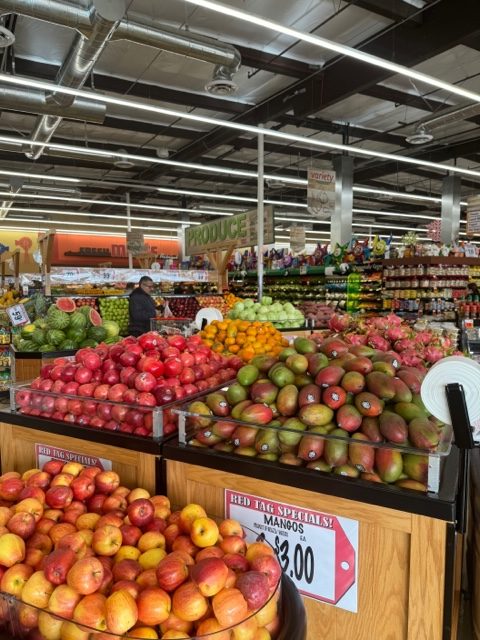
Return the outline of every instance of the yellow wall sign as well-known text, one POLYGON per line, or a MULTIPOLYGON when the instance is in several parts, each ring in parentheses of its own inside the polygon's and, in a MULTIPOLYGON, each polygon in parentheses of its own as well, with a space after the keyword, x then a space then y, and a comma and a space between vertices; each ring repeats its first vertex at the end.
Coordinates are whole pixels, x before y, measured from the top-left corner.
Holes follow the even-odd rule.
MULTIPOLYGON (((205 253, 209 251, 253 246, 257 244, 257 209, 227 217, 222 218, 194 227, 187 227, 185 235, 185 255, 196 255, 205 253)), ((272 206, 266 206, 264 210, 264 244, 271 244, 275 242, 274 227, 274 212, 272 206)))

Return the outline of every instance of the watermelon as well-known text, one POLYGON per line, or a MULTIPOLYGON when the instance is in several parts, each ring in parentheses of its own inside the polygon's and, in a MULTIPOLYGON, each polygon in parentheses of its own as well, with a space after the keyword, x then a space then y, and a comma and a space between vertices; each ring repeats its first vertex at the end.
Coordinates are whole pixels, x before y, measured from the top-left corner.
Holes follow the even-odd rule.
POLYGON ((107 337, 104 342, 108 345, 115 344, 120 341, 121 341, 122 337, 118 335, 116 336, 107 337))
POLYGON ((60 345, 60 349, 58 350, 65 351, 77 350, 77 345, 74 341, 67 339, 60 345))
POLYGON ((65 297, 66 298, 61 298, 57 299, 56 303, 56 307, 61 311, 63 312, 70 313, 74 312, 76 309, 76 305, 73 299, 65 297))
POLYGON ((102 342, 107 336, 107 332, 103 326, 93 326, 88 329, 87 334, 88 338, 89 338, 96 341, 97 342, 102 342))
POLYGON ((39 350, 37 345, 31 341, 29 340, 21 340, 19 344, 18 350, 22 352, 34 352, 39 350))
POLYGON ((89 319, 90 323, 94 326, 100 326, 104 323, 103 322, 101 315, 95 309, 91 308, 90 307, 89 319))
POLYGON ((36 319, 33 324, 39 329, 44 330, 47 328, 47 323, 44 317, 42 317, 36 319))
POLYGON ((79 346, 82 348, 92 347, 96 347, 97 345, 97 341, 93 340, 95 339, 88 338, 81 342, 79 346))
POLYGON ((36 328, 34 324, 28 324, 24 326, 23 326, 21 330, 21 336, 26 339, 30 339, 32 335, 36 328))
POLYGON ((64 341, 66 337, 64 332, 60 330, 56 329, 49 329, 46 334, 47 342, 50 344, 58 346, 59 345, 64 341))
POLYGON ((84 314, 83 314, 78 311, 75 312, 70 315, 69 328, 83 330, 87 324, 87 319, 84 314))
POLYGON ((58 350, 56 349, 58 348, 54 345, 50 344, 45 344, 41 346, 38 349, 39 352, 50 352, 58 350))
POLYGON ((78 306, 77 311, 78 313, 82 313, 86 318, 88 322, 90 322, 89 318, 91 309, 93 308, 88 305, 83 305, 79 307, 78 306))
POLYGON ((116 322, 112 320, 105 320, 102 325, 106 332, 106 334, 107 338, 116 337, 118 336, 120 332, 120 328, 117 322, 116 322))
POLYGON ((52 305, 47 313, 47 327, 50 329, 57 329, 61 330, 66 328, 69 324, 69 315, 66 313, 57 309, 52 305), (54 309, 52 312, 52 308, 54 309))
POLYGON ((40 345, 44 344, 46 342, 46 338, 45 331, 42 330, 38 328, 31 334, 31 339, 35 344, 40 345))
POLYGON ((85 330, 73 328, 69 328, 67 331, 67 339, 72 341, 78 344, 79 343, 86 339, 87 335, 85 330))

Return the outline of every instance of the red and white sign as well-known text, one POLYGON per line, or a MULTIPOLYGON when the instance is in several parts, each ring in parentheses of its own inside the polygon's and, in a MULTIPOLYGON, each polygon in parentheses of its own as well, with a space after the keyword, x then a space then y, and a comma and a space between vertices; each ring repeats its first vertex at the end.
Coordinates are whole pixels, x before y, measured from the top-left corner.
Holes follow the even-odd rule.
POLYGON ((247 539, 251 542, 262 534, 275 550, 283 570, 294 582, 301 594, 355 613, 358 605, 357 589, 358 577, 358 521, 319 512, 235 491, 225 490, 225 517, 236 519, 248 528, 247 539))
POLYGON ((37 468, 42 468, 46 462, 53 459, 68 462, 72 461, 81 463, 86 466, 98 467, 103 470, 107 471, 112 470, 112 461, 87 454, 75 452, 61 448, 43 444, 36 443, 35 448, 36 464, 37 468))

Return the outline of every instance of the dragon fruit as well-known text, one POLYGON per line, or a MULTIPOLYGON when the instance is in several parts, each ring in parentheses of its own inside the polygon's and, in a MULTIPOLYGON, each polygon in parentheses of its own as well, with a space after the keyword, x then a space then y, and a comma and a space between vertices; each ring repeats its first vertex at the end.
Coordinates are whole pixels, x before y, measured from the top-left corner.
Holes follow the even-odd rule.
POLYGON ((416 347, 415 341, 413 339, 403 338, 405 339, 397 340, 394 344, 394 348, 398 353, 402 353, 405 351, 414 351, 416 347))
POLYGON ((349 315, 345 314, 341 315, 342 314, 335 314, 329 319, 328 324, 329 328, 336 332, 340 332, 344 331, 349 328, 351 319, 349 315))
POLYGON ((384 338, 378 333, 370 333, 368 335, 367 344, 371 347, 378 350, 383 351, 388 351, 391 345, 390 345, 389 341, 384 338))
POLYGON ((421 331, 417 332, 415 337, 415 341, 420 344, 427 345, 431 342, 432 338, 432 333, 428 331, 421 331))
POLYGON ((426 361, 432 364, 443 358, 444 354, 441 348, 431 345, 430 345, 425 348, 424 353, 424 357, 426 361))
POLYGON ((346 342, 351 345, 366 345, 367 343, 367 339, 368 339, 366 334, 350 333, 345 333, 343 337, 345 341, 346 342))
POLYGON ((413 367, 417 367, 423 363, 421 355, 417 351, 414 350, 402 352, 402 358, 404 366, 413 367))
POLYGON ((396 326, 389 327, 386 332, 386 338, 393 342, 404 339, 409 337, 411 333, 407 327, 395 325, 396 326))
POLYGON ((386 320, 389 325, 397 326, 401 325, 403 321, 400 317, 393 313, 390 314, 386 316, 386 320))

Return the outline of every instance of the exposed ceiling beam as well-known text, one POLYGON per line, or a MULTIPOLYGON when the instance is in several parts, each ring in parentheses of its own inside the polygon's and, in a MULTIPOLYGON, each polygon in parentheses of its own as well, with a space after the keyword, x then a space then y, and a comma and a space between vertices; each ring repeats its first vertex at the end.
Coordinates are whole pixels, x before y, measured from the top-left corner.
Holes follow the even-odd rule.
POLYGON ((305 78, 320 67, 316 67, 312 65, 284 56, 257 50, 235 44, 235 46, 241 54, 243 66, 251 67, 257 70, 264 70, 273 73, 295 78, 305 78))
MULTIPOLYGON (((419 13, 419 9, 400 0, 344 0, 349 4, 354 5, 396 22, 408 19, 416 23, 422 22, 422 13, 419 13)), ((426 5, 424 9, 429 8, 426 5)))

